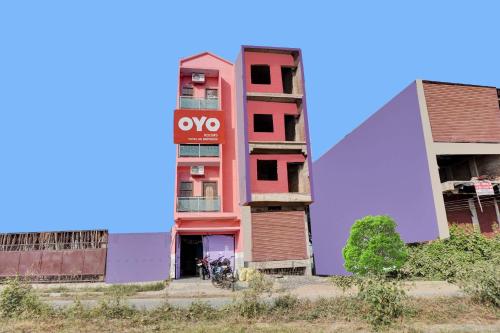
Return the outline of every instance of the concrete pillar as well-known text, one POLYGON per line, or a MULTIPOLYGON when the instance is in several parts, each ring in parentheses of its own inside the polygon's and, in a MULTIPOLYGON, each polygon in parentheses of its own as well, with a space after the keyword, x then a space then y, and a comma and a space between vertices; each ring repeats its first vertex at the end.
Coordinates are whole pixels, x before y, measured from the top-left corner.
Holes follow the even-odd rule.
POLYGON ((480 232, 480 226, 477 213, 476 207, 474 202, 474 198, 470 198, 468 201, 470 210, 472 215, 472 220, 474 231, 479 232, 480 232))
POLYGON ((497 222, 499 225, 500 228, 500 212, 498 202, 496 198, 493 198, 494 204, 495 209, 497 218, 497 222))

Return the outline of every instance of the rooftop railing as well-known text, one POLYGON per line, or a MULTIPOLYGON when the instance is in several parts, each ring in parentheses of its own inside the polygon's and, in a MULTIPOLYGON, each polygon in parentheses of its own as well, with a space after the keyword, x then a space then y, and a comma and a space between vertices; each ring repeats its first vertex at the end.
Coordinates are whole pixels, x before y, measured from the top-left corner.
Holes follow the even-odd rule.
POLYGON ((193 144, 179 144, 179 157, 219 157, 219 145, 213 145, 193 144))
POLYGON ((177 212, 216 212, 220 211, 220 197, 178 197, 177 204, 177 212))
POLYGON ((217 110, 219 107, 219 99, 217 98, 197 98, 189 96, 180 96, 180 99, 179 104, 181 109, 200 109, 217 110))

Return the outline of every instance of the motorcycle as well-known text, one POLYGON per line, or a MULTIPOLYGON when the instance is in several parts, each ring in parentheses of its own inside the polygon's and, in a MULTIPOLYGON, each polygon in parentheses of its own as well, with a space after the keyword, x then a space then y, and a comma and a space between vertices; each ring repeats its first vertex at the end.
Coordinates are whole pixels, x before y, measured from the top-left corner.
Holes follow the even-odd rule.
POLYGON ((222 288, 231 289, 234 291, 234 287, 236 280, 234 276, 234 273, 231 267, 231 263, 229 259, 222 256, 217 259, 211 262, 210 261, 211 273, 211 279, 214 286, 222 288))

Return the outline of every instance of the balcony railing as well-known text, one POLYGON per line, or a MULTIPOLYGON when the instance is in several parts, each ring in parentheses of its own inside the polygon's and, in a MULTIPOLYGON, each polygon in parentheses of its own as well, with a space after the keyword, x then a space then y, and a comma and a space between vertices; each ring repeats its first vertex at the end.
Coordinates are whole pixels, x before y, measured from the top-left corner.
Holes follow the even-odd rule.
POLYGON ((213 145, 193 144, 179 144, 179 157, 219 157, 219 145, 213 145))
POLYGON ((220 211, 220 197, 178 197, 177 204, 177 212, 216 212, 220 211))
POLYGON ((189 96, 180 96, 180 108, 183 109, 200 109, 217 110, 219 107, 219 99, 217 98, 196 98, 189 96))

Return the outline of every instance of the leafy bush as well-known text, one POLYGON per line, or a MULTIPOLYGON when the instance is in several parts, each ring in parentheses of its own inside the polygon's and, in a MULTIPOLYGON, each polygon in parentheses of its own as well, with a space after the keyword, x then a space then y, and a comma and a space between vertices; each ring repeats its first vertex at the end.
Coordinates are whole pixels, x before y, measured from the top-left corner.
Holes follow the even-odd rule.
POLYGON ((270 307, 262 300, 262 296, 266 293, 270 295, 272 288, 273 282, 258 270, 249 275, 247 273, 247 280, 249 284, 249 288, 243 292, 240 301, 235 304, 236 309, 241 316, 248 318, 253 318, 257 317, 263 313, 270 307))
POLYGON ((113 319, 118 319, 129 318, 133 316, 137 311, 137 310, 127 304, 123 296, 120 291, 116 291, 116 293, 102 299, 99 303, 97 307, 93 309, 94 314, 98 316, 102 316, 106 318, 113 319))
POLYGON ((334 276, 331 276, 330 279, 333 284, 344 292, 353 287, 357 283, 358 277, 354 276, 343 276, 338 275, 334 276))
POLYGON ((274 299, 272 309, 276 311, 283 311, 285 312, 293 309, 297 306, 298 306, 300 302, 298 298, 295 296, 289 294, 285 294, 274 299))
POLYGON ((50 309, 42 303, 34 292, 29 284, 23 283, 16 279, 8 280, 4 288, 0 294, 0 317, 11 317, 15 318, 20 317, 28 317, 39 316, 50 309))
POLYGON ((500 261, 496 260, 490 261, 492 262, 483 261, 476 263, 468 268, 465 272, 459 275, 459 287, 475 299, 483 303, 492 305, 496 307, 500 307, 500 261))
POLYGON ((399 281, 393 280, 386 280, 385 278, 377 277, 366 277, 357 281, 359 286, 358 298, 367 305, 366 318, 375 330, 383 326, 392 324, 395 319, 399 318, 403 315, 405 308, 406 294, 399 281))
POLYGON ((346 270, 359 275, 376 274, 385 274, 398 269, 403 265, 407 257, 407 252, 404 243, 395 229, 397 224, 388 216, 367 216, 364 218, 356 221, 352 226, 349 238, 343 250, 343 256, 345 260, 345 266, 346 270))
POLYGON ((438 240, 430 243, 410 246, 408 246, 409 257, 401 271, 405 276, 419 278, 446 280, 450 282, 456 282, 460 274, 481 261, 490 261, 500 254, 500 237, 489 239, 476 232, 468 232, 454 226, 450 230, 450 238, 443 240, 438 240))

